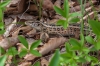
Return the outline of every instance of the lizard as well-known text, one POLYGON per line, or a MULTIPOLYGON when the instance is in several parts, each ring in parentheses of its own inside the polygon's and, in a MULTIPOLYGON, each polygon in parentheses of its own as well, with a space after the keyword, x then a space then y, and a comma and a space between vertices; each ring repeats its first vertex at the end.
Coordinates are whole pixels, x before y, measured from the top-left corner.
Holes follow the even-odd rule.
MULTIPOLYGON (((75 38, 79 38, 80 34, 80 25, 79 27, 80 24, 73 25, 69 25, 67 29, 64 29, 63 26, 60 26, 49 24, 44 23, 40 21, 26 21, 25 24, 32 27, 36 29, 36 30, 41 32, 42 31, 47 33, 48 34, 59 34, 63 36, 74 36, 75 38)), ((85 36, 87 33, 87 31, 90 31, 88 29, 84 29, 85 36)), ((87 28, 86 26, 85 28, 87 28)))

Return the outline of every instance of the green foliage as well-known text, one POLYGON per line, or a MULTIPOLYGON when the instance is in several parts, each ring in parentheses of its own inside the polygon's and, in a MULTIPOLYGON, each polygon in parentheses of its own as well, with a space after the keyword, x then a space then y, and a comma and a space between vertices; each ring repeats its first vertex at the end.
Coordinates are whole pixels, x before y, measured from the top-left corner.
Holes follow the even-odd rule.
POLYGON ((37 0, 33 0, 33 1, 37 7, 39 11, 39 19, 41 19, 42 15, 42 10, 43 0, 40 0, 38 3, 37 0))
POLYGON ((5 64, 5 60, 6 62, 7 56, 5 55, 3 56, 1 56, 0 59, 0 66, 4 66, 5 64))
POLYGON ((33 43, 32 44, 30 48, 30 50, 32 50, 38 46, 41 42, 41 40, 38 40, 33 43))
POLYGON ((85 39, 83 33, 81 33, 80 36, 80 42, 81 46, 83 46, 85 42, 85 39))
POLYGON ((2 31, 6 31, 4 29, 4 23, 2 22, 0 22, 0 28, 2 31))
POLYGON ((87 42, 91 44, 95 44, 95 43, 94 39, 90 36, 86 36, 85 38, 87 42))
POLYGON ((78 14, 80 14, 78 16, 81 16, 81 14, 77 12, 71 13, 69 13, 69 7, 68 0, 64 0, 64 9, 59 8, 56 6, 54 6, 54 10, 59 14, 65 18, 65 20, 58 20, 57 25, 62 25, 65 30, 68 26, 69 22, 71 23, 75 23, 81 20, 77 17, 77 13, 78 14))
POLYGON ((41 56, 41 55, 37 50, 33 50, 41 43, 41 40, 38 40, 31 44, 30 48, 29 45, 27 41, 24 37, 20 36, 18 36, 18 37, 20 41, 25 47, 26 48, 22 48, 20 53, 19 54, 20 57, 22 57, 26 55, 28 53, 30 53, 37 56, 41 56))
POLYGON ((50 62, 49 66, 59 66, 59 61, 60 55, 59 50, 56 50, 56 51, 50 62))
POLYGON ((41 42, 41 40, 38 40, 33 43, 32 44, 30 48, 30 53, 31 53, 37 56, 41 56, 41 54, 37 51, 32 49, 35 49, 41 42))
MULTIPOLYGON (((4 34, 5 30, 0 30, 0 33, 1 35, 4 34)), ((3 28, 3 27, 2 26, 2 28, 3 28)))
POLYGON ((66 52, 70 53, 71 49, 70 47, 71 47, 69 43, 65 43, 66 52))
POLYGON ((73 17, 72 19, 71 17, 70 23, 75 23, 80 21, 81 20, 77 17, 73 17))
POLYGON ((28 45, 29 47, 28 43, 24 37, 20 36, 18 36, 18 38, 23 45, 28 49, 29 48, 28 45))
POLYGON ((87 62, 91 62, 91 64, 94 64, 94 65, 98 63, 98 59, 97 59, 94 57, 89 55, 90 50, 91 52, 90 48, 86 47, 79 42, 78 40, 74 39, 70 39, 68 44, 68 42, 66 42, 66 52, 61 54, 60 57, 60 65, 67 65, 74 66, 72 65, 78 66, 78 64, 82 64, 87 62), (77 55, 76 53, 77 51, 77 55), (94 63, 94 62, 95 62, 96 63, 94 63))
POLYGON ((62 65, 66 65, 69 66, 67 65, 74 66, 78 66, 78 64, 83 64, 89 62, 91 62, 91 66, 93 66, 99 64, 100 64, 99 60, 95 57, 94 56, 90 56, 89 53, 92 51, 98 52, 96 51, 100 50, 100 28, 99 30, 100 26, 99 28, 100 23, 94 20, 89 20, 89 24, 93 30, 93 31, 96 35, 95 41, 91 36, 86 36, 84 40, 84 36, 82 33, 80 36, 80 41, 73 38, 70 39, 69 42, 66 42, 66 52, 61 54, 60 55, 60 63, 58 63, 62 66, 62 65), (90 44, 93 46, 90 47, 86 47, 85 44, 86 43, 85 40, 90 44))
POLYGON ((36 50, 30 50, 30 53, 36 56, 41 56, 41 54, 36 50))
POLYGON ((23 57, 28 53, 26 48, 22 48, 19 54, 20 57, 22 58, 23 57))
MULTIPOLYGON (((0 22, 2 22, 3 16, 3 12, 1 8, 0 10, 0 22)), ((1 28, 1 24, 0 26, 1 28)))
POLYGON ((68 22, 67 24, 66 20, 58 20, 57 25, 63 25, 64 28, 68 27, 68 22))
POLYGON ((89 24, 91 27, 94 33, 98 36, 100 36, 100 22, 93 20, 89 20, 89 22, 88 20, 89 24))
POLYGON ((1 47, 0 48, 0 54, 5 54, 6 51, 1 47))
MULTIPOLYGON (((66 49, 66 52, 61 54, 60 55, 60 62, 57 64, 60 64, 60 66, 78 66, 80 63, 80 66, 82 66, 82 64, 89 62, 91 62, 91 65, 93 66, 99 63, 97 58, 94 57, 89 55, 90 52, 92 51, 96 51, 100 50, 100 44, 99 46, 100 42, 100 28, 99 30, 100 26, 99 28, 100 23, 95 21, 96 20, 89 20, 89 23, 93 30, 93 31, 97 36, 96 40, 94 40, 91 36, 87 36, 85 37, 83 33, 84 25, 82 20, 81 27, 81 29, 80 40, 77 40, 73 38, 70 39, 68 43, 67 41, 65 45, 66 49), (87 42, 92 45, 94 46, 91 47, 87 47, 85 46, 86 42, 87 42)), ((83 2, 82 0, 79 0, 81 5, 81 14, 77 12, 71 13, 69 13, 69 7, 68 0, 64 0, 64 9, 59 8, 56 6, 54 6, 54 10, 59 14, 65 18, 65 20, 58 20, 57 25, 62 25, 64 28, 65 30, 69 25, 69 23, 76 23, 80 21, 81 20, 77 17, 80 16, 79 17, 81 16, 83 20, 84 10, 83 2), (78 16, 77 15, 78 13, 78 16)), ((55 56, 52 58, 56 57, 56 59, 57 60, 53 59, 49 62, 53 62, 57 61, 59 59, 55 56)), ((51 66, 55 63, 49 63, 52 64, 51 66)), ((86 0, 84 1, 85 3, 86 1, 86 0)), ((54 65, 57 66, 59 65, 54 65)))
POLYGON ((5 0, 4 2, 0 3, 0 29, 4 30, 4 26, 3 19, 3 15, 4 7, 8 5, 7 4, 11 3, 10 2, 10 0, 5 0))
MULTIPOLYGON (((68 43, 67 41, 65 45, 66 51, 65 53, 61 53, 61 55, 57 49, 56 51, 50 62, 49 66, 78 66, 80 63, 80 66, 82 66, 82 64, 89 62, 91 62, 91 66, 93 66, 97 64, 100 64, 99 60, 95 57, 89 55, 90 52, 92 51, 96 51, 96 52, 100 50, 100 28, 99 30, 100 23, 97 21, 93 20, 89 20, 89 24, 91 27, 96 36, 95 40, 90 36, 84 36, 84 35, 82 32, 80 35, 80 40, 77 40, 73 38, 70 39, 68 43), (92 47, 87 47, 85 46, 86 42, 92 45, 92 47)), ((69 11, 69 5, 68 0, 64 0, 64 7, 63 9, 59 8, 56 6, 54 6, 54 10, 59 14, 65 18, 64 20, 58 20, 57 25, 61 25, 66 29, 69 25, 69 23, 76 23, 80 21, 81 20, 77 17, 79 16, 83 16, 84 12, 84 8, 82 4, 82 0, 79 0, 81 4, 81 14, 77 12, 71 13, 69 11)), ((35 49, 41 42, 41 40, 38 40, 31 44, 30 48, 29 45, 25 38, 21 36, 18 36, 18 38, 20 41, 25 47, 26 48, 21 48, 21 50, 22 51, 18 52, 15 47, 12 47, 8 49, 7 54, 10 55, 16 56, 17 55, 22 58, 24 56, 28 53, 30 53, 37 56, 41 56, 41 54, 36 50, 35 49)), ((4 27, 3 18, 4 14, 3 16, 3 11, 5 10, 4 8, 10 1, 11 0, 7 0, 4 2, 0 3, 0 29, 3 29, 0 32, 0 34, 3 34, 5 32, 4 27)), ((4 66, 5 62, 7 58, 7 56, 5 55, 3 56, 1 56, 0 59, 0 66, 4 66)), ((3 48, 0 48, 1 55, 2 54, 6 53, 5 52, 3 48)), ((40 9, 39 7, 40 13, 39 13, 41 16, 41 11, 42 7, 41 9, 42 2, 43 0, 40 3, 40 9)), ((37 62, 33 65, 36 66, 40 66, 40 62, 37 62)), ((83 26, 82 22, 81 25, 82 23, 81 28, 83 28, 82 24, 83 26)))
MULTIPOLYGON (((10 0, 5 0, 4 2, 0 3, 0 34, 3 34, 5 32, 4 28, 3 17, 3 13, 5 6, 7 6, 8 3, 9 5, 10 0)), ((1 46, 0 49, 0 55, 2 54, 2 56, 0 56, 0 61, 0 66, 4 66, 5 64, 5 60, 6 62, 7 56, 5 55, 5 51, 1 46), (4 55, 3 56, 3 54, 4 54, 4 55)))
POLYGON ((100 26, 100 22, 99 22, 95 20, 89 20, 89 22, 88 20, 89 24, 91 27, 93 31, 96 35, 97 39, 96 37, 96 40, 94 40, 91 38, 88 39, 89 42, 93 44, 94 44, 94 46, 96 50, 100 50, 100 40, 99 42, 100 38, 100 28, 99 30, 100 26))
POLYGON ((66 17, 64 10, 63 10, 56 6, 54 6, 54 10, 59 14, 64 17, 66 17))
POLYGON ((12 47, 8 49, 7 54, 9 55, 13 55, 14 56, 18 54, 18 52, 15 47, 12 47))
MULTIPOLYGON (((75 39, 70 39, 69 43, 74 47, 72 48, 77 48, 76 49, 77 50, 81 48, 81 44, 75 39)), ((75 50, 75 49, 74 49, 74 50, 75 50)))
POLYGON ((34 62, 36 63, 32 66, 40 66, 40 62, 34 62))
POLYGON ((10 3, 10 0, 7 0, 1 3, 0 4, 0 8, 4 8, 6 6, 10 3))

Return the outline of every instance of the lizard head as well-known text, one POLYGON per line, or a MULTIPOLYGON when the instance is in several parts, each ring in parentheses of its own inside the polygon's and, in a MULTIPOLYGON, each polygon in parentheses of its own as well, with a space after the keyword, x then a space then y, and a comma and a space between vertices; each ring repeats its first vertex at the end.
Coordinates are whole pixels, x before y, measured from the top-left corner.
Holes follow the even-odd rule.
POLYGON ((26 21, 25 24, 36 29, 37 30, 41 30, 41 23, 38 21, 26 21))

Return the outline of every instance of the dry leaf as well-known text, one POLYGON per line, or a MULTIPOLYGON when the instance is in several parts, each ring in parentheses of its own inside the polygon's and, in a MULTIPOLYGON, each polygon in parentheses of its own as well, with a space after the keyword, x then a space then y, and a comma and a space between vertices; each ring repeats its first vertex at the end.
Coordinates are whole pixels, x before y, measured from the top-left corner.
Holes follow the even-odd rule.
POLYGON ((3 38, 4 40, 4 36, 2 35, 0 35, 0 42, 1 42, 3 38))
MULTIPOLYGON (((53 2, 52 4, 51 0, 43 0, 43 5, 43 9, 46 10, 53 10, 53 2), (48 4, 49 4, 49 5, 48 6, 48 4)), ((41 1, 42 1, 42 0, 39 0, 41 1)))
MULTIPOLYGON (((79 11, 81 10, 79 4, 78 6, 74 6, 76 7, 70 9, 70 12, 79 11), (73 11, 73 9, 74 9, 74 10, 73 11)), ((91 3, 89 2, 83 5, 85 5, 85 8, 87 8, 91 6, 91 3)), ((95 1, 91 2, 94 4, 97 2, 95 1)))
POLYGON ((26 27, 22 27, 17 30, 13 33, 12 32, 12 36, 18 36, 20 30, 24 32, 22 33, 25 33, 31 31, 32 29, 34 29, 29 26, 24 26, 26 27))
POLYGON ((43 55, 44 55, 58 47, 63 44, 67 41, 67 39, 63 37, 59 37, 61 38, 52 38, 47 42, 49 43, 45 43, 44 46, 39 49, 39 52, 43 55))
POLYGON ((49 62, 44 58, 42 58, 41 61, 41 66, 48 66, 49 64, 49 62))
MULTIPOLYGON (((47 42, 49 43, 45 43, 43 47, 38 48, 40 53, 43 55, 44 55, 58 47, 63 44, 67 41, 67 39, 63 37, 59 37, 61 38, 52 38, 47 42)), ((36 58, 38 56, 35 56, 31 54, 28 54, 23 58, 27 60, 32 60, 36 58)))
POLYGON ((36 5, 34 4, 30 4, 28 11, 29 12, 34 11, 38 11, 38 9, 36 5))
POLYGON ((44 17, 48 17, 48 15, 46 11, 44 10, 43 9, 42 14, 44 17))
POLYGON ((76 3, 72 1, 69 1, 69 6, 71 7, 75 7, 73 6, 77 4, 76 3))
POLYGON ((33 63, 26 61, 28 62, 23 62, 17 66, 31 66, 32 64, 33 63))
POLYGON ((4 37, 8 37, 11 32, 14 28, 15 27, 16 27, 17 18, 12 22, 11 26, 10 24, 8 28, 7 27, 5 34, 4 32, 4 37))
POLYGON ((13 56, 9 55, 7 58, 6 65, 4 66, 10 66, 12 62, 13 56))
POLYGON ((37 18, 38 17, 35 17, 26 13, 24 14, 15 14, 17 15, 13 14, 8 16, 14 19, 17 17, 20 19, 29 20, 33 20, 37 18))
MULTIPOLYGON (((27 41, 29 45, 29 48, 33 42, 34 42, 36 41, 32 38, 26 38, 27 41)), ((25 47, 22 43, 17 43, 18 51, 20 52, 22 48, 26 48, 25 47)), ((41 42, 41 44, 42 44, 42 43, 41 42)))
POLYGON ((12 37, 8 37, 1 40, 3 41, 0 41, 0 46, 5 49, 7 49, 12 46, 19 42, 18 37, 16 36, 12 37))
POLYGON ((5 29, 6 28, 13 22, 16 17, 14 19, 10 17, 8 18, 4 18, 5 25, 5 29))
POLYGON ((51 19, 53 20, 49 20, 48 23, 51 24, 56 24, 58 20, 59 19, 51 19))
POLYGON ((57 0, 54 4, 56 6, 60 8, 61 8, 61 0, 57 0))
POLYGON ((37 56, 32 55, 34 54, 28 54, 23 58, 26 60, 32 60, 36 58, 37 56))
POLYGON ((18 43, 16 44, 18 48, 18 52, 19 52, 23 49, 21 48, 25 48, 25 47, 22 43, 18 43))
POLYGON ((25 4, 27 0, 11 0, 9 4, 7 5, 5 13, 9 13, 7 14, 11 13, 16 14, 21 13, 26 9, 25 4))
POLYGON ((36 33, 36 29, 33 28, 34 29, 30 31, 26 34, 30 37, 33 37, 36 33))

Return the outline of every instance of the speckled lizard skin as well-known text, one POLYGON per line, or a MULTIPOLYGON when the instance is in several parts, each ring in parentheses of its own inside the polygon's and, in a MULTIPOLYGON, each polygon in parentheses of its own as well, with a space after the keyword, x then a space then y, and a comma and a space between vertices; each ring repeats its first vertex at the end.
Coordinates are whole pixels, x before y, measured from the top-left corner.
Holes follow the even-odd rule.
MULTIPOLYGON (((72 36, 79 37, 80 35, 79 36, 80 32, 80 28, 78 24, 78 26, 72 25, 70 26, 66 29, 65 29, 61 26, 53 25, 49 25, 39 21, 26 21, 25 24, 32 27, 36 29, 36 30, 41 32, 41 31, 45 32, 49 34, 59 34, 63 36, 72 36)), ((86 34, 87 30, 88 29, 84 29, 84 33, 86 34)))

